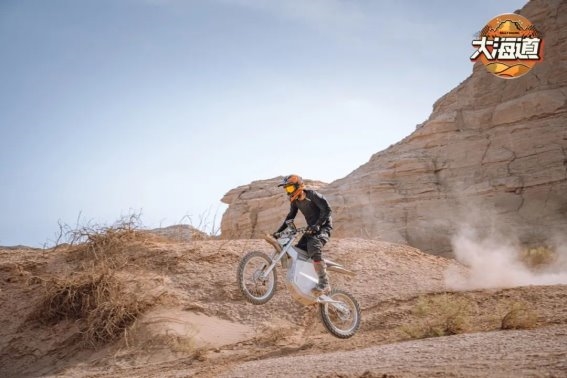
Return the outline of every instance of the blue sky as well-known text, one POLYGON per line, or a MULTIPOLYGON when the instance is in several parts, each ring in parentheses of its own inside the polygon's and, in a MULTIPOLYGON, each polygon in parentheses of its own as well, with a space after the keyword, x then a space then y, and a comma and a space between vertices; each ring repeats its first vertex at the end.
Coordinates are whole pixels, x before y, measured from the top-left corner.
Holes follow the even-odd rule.
POLYGON ((146 227, 175 224, 188 214, 196 224, 202 215, 222 215, 221 197, 232 188, 257 180, 293 173, 329 182, 341 178, 369 160, 370 156, 409 135, 429 115, 433 102, 471 74, 472 37, 491 17, 521 8, 526 1, 458 1, 224 0, 0 0, 0 245, 24 244, 38 246, 55 237, 58 221, 74 224, 80 212, 82 219, 109 224, 132 210, 141 212, 146 227))

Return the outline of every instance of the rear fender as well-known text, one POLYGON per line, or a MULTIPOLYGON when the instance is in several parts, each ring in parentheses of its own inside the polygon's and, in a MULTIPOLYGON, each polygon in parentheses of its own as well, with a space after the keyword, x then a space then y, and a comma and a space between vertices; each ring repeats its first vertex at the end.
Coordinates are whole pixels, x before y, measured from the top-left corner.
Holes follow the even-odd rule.
POLYGON ((357 274, 356 273, 352 271, 347 269, 340 264, 334 262, 330 260, 325 260, 325 262, 327 266, 327 271, 332 271, 351 276, 355 276, 357 274))

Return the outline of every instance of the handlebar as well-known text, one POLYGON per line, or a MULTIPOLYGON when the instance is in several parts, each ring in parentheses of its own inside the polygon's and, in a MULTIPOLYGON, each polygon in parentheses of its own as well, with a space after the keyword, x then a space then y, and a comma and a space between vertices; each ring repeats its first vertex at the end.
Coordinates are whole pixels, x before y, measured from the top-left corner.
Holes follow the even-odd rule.
POLYGON ((297 228, 293 222, 294 221, 287 221, 286 223, 289 227, 283 231, 279 233, 281 238, 281 236, 294 236, 296 236, 294 235, 305 233, 307 229, 307 227, 303 227, 297 228))
POLYGON ((280 232, 281 235, 287 235, 285 234, 294 235, 304 233, 307 229, 307 227, 302 227, 300 228, 290 229, 280 232))

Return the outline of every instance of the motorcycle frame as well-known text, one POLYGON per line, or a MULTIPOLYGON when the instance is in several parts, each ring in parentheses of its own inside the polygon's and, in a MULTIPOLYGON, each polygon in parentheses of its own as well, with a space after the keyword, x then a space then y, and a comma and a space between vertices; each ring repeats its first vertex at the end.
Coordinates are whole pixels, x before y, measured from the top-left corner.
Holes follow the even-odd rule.
MULTIPOLYGON (((302 259, 299 252, 294 248, 293 244, 299 235, 305 232, 305 228, 297 229, 293 223, 288 223, 288 228, 282 232, 280 237, 276 240, 266 234, 265 238, 276 250, 271 259, 271 263, 264 271, 261 278, 266 279, 270 273, 281 260, 283 266, 287 268, 286 282, 292 296, 297 301, 305 305, 320 304, 331 304, 341 312, 348 311, 340 301, 334 300, 327 295, 316 296, 311 291, 318 282, 318 277, 313 266, 313 260, 309 258, 302 259)), ((330 260, 324 259, 327 264, 328 270, 350 275, 356 275, 352 272, 341 265, 330 260)))

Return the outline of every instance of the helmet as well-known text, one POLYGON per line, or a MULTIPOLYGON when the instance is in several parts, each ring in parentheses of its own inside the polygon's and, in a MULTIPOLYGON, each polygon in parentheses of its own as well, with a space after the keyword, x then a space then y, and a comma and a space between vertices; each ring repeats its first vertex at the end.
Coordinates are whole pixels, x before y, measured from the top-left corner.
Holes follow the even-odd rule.
POLYGON ((305 187, 304 183, 301 177, 297 175, 293 174, 283 178, 282 182, 277 186, 283 187, 290 198, 290 201, 294 201, 297 198, 302 194, 305 187))

